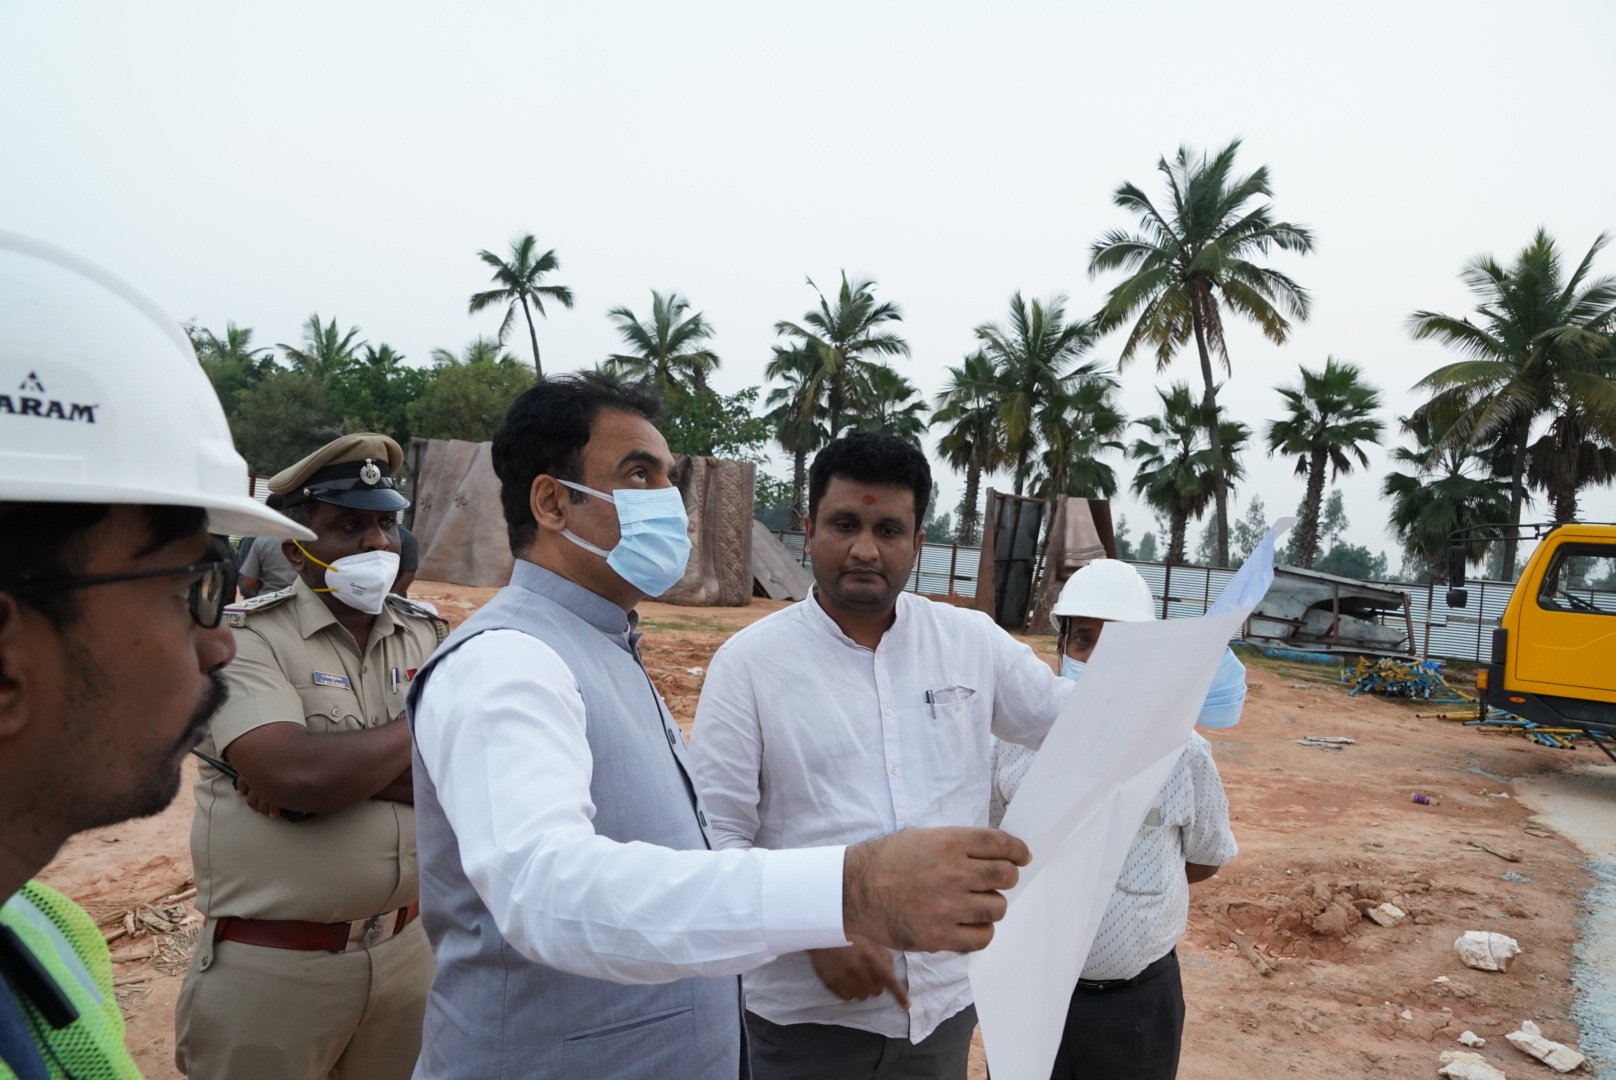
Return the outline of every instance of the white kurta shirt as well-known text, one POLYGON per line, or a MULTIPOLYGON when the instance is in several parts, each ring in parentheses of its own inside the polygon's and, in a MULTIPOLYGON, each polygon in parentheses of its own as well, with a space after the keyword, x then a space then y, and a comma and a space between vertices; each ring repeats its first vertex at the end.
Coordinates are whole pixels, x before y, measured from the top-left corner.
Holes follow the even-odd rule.
POLYGON ((735 975, 786 951, 843 945, 842 846, 787 852, 677 851, 645 843, 618 843, 593 831, 592 764, 584 705, 572 673, 549 646, 517 630, 491 630, 469 640, 439 663, 415 716, 415 742, 457 840, 464 871, 508 943, 524 956, 562 971, 624 983, 656 983, 692 976, 735 975))
MULTIPOLYGON (((986 824, 993 734, 1036 747, 1074 686, 983 614, 906 594, 899 595, 895 621, 873 652, 850 640, 812 597, 739 631, 716 652, 706 676, 692 739, 693 761, 715 843, 727 847, 793 848, 855 843, 908 827, 986 824)), ((800 951, 755 970, 744 979, 748 1008, 775 1023, 827 1022, 918 1042, 972 1001, 963 954, 894 953, 896 974, 906 981, 912 1009, 904 1014, 889 992, 865 1001, 843 1002, 821 983, 800 951)))
MULTIPOLYGON (((1135 837, 1081 973, 1083 979, 1110 980, 1131 978, 1175 947, 1187 927, 1189 887, 1185 871, 1186 862, 1218 867, 1233 859, 1239 850, 1230 828, 1228 802, 1207 739, 1193 732, 1174 770, 1157 797, 1135 837)), ((998 823, 1036 756, 1026 748, 995 740, 992 801, 988 820, 998 823)))

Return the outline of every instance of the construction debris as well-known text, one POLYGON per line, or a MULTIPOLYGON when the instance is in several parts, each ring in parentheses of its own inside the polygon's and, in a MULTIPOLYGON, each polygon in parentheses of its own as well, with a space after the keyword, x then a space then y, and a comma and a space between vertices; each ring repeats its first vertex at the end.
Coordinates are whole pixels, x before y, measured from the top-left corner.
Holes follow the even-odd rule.
POLYGON ((1442 671, 1443 663, 1437 660, 1407 660, 1383 659, 1372 661, 1365 657, 1360 657, 1352 670, 1342 669, 1341 682, 1353 684, 1348 696, 1369 692, 1391 697, 1412 698, 1441 703, 1463 703, 1473 700, 1449 684, 1442 671))
POLYGON ((1372 921, 1383 927, 1395 926, 1406 918, 1407 913, 1392 903, 1387 902, 1365 910, 1364 915, 1372 921))
POLYGON ((1512 863, 1521 861, 1520 855, 1508 850, 1495 847, 1483 841, 1470 839, 1463 842, 1466 846, 1483 851, 1512 863))
POLYGON ((1448 1077, 1452 1080, 1507 1080, 1506 1074, 1499 1070, 1480 1055, 1469 1051, 1445 1051, 1440 1055, 1443 1066, 1439 1071, 1440 1075, 1448 1077))
POLYGON ((1472 930, 1463 933, 1455 942, 1455 948, 1462 962, 1475 970, 1506 972, 1513 957, 1522 952, 1516 939, 1500 933, 1472 930))
POLYGON ((1529 1019, 1522 1021, 1520 1030, 1506 1034, 1505 1038, 1518 1049, 1560 1073, 1568 1073, 1579 1068, 1586 1058, 1581 1053, 1560 1043, 1544 1038, 1535 1022, 1529 1019))
POLYGON ((1295 740, 1297 744, 1329 750, 1342 750, 1345 746, 1355 744, 1356 740, 1344 737, 1327 737, 1305 736, 1303 738, 1295 740))

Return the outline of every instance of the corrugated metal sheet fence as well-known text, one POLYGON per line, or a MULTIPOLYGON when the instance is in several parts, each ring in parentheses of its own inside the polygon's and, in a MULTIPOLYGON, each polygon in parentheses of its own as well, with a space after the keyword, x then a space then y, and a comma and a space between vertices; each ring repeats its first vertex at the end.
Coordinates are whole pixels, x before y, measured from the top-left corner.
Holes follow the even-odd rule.
MULTIPOLYGON (((1480 662, 1490 652, 1490 635, 1507 603, 1513 584, 1499 581, 1469 581, 1469 605, 1462 610, 1448 607, 1445 587, 1399 583, 1376 583, 1409 593, 1415 651, 1424 656, 1480 662)), ((1149 584, 1159 606, 1158 614, 1167 619, 1202 615, 1235 572, 1228 569, 1135 562, 1135 566, 1149 584)), ((926 543, 905 588, 926 595, 975 597, 980 549, 974 546, 926 543)), ((787 531, 775 534, 804 567, 808 566, 803 533, 787 531)))

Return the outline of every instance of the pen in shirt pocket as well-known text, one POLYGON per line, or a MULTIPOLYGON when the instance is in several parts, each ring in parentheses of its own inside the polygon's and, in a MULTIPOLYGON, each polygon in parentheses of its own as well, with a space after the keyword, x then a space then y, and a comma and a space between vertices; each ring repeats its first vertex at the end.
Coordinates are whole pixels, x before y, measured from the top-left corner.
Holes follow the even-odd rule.
POLYGON ((932 719, 937 719, 936 700, 936 692, 928 689, 925 693, 925 700, 929 707, 932 719))

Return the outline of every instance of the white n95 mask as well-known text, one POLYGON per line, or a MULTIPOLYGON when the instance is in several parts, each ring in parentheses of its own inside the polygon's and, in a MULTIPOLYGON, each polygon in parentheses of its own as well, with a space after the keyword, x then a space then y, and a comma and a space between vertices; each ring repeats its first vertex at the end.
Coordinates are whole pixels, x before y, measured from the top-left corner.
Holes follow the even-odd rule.
POLYGON ((318 592, 329 592, 349 607, 370 614, 379 614, 384 607, 386 598, 399 572, 400 556, 392 551, 377 550, 340 558, 334 563, 326 563, 313 556, 299 542, 294 541, 302 553, 317 565, 324 567, 327 587, 312 590, 318 592))

